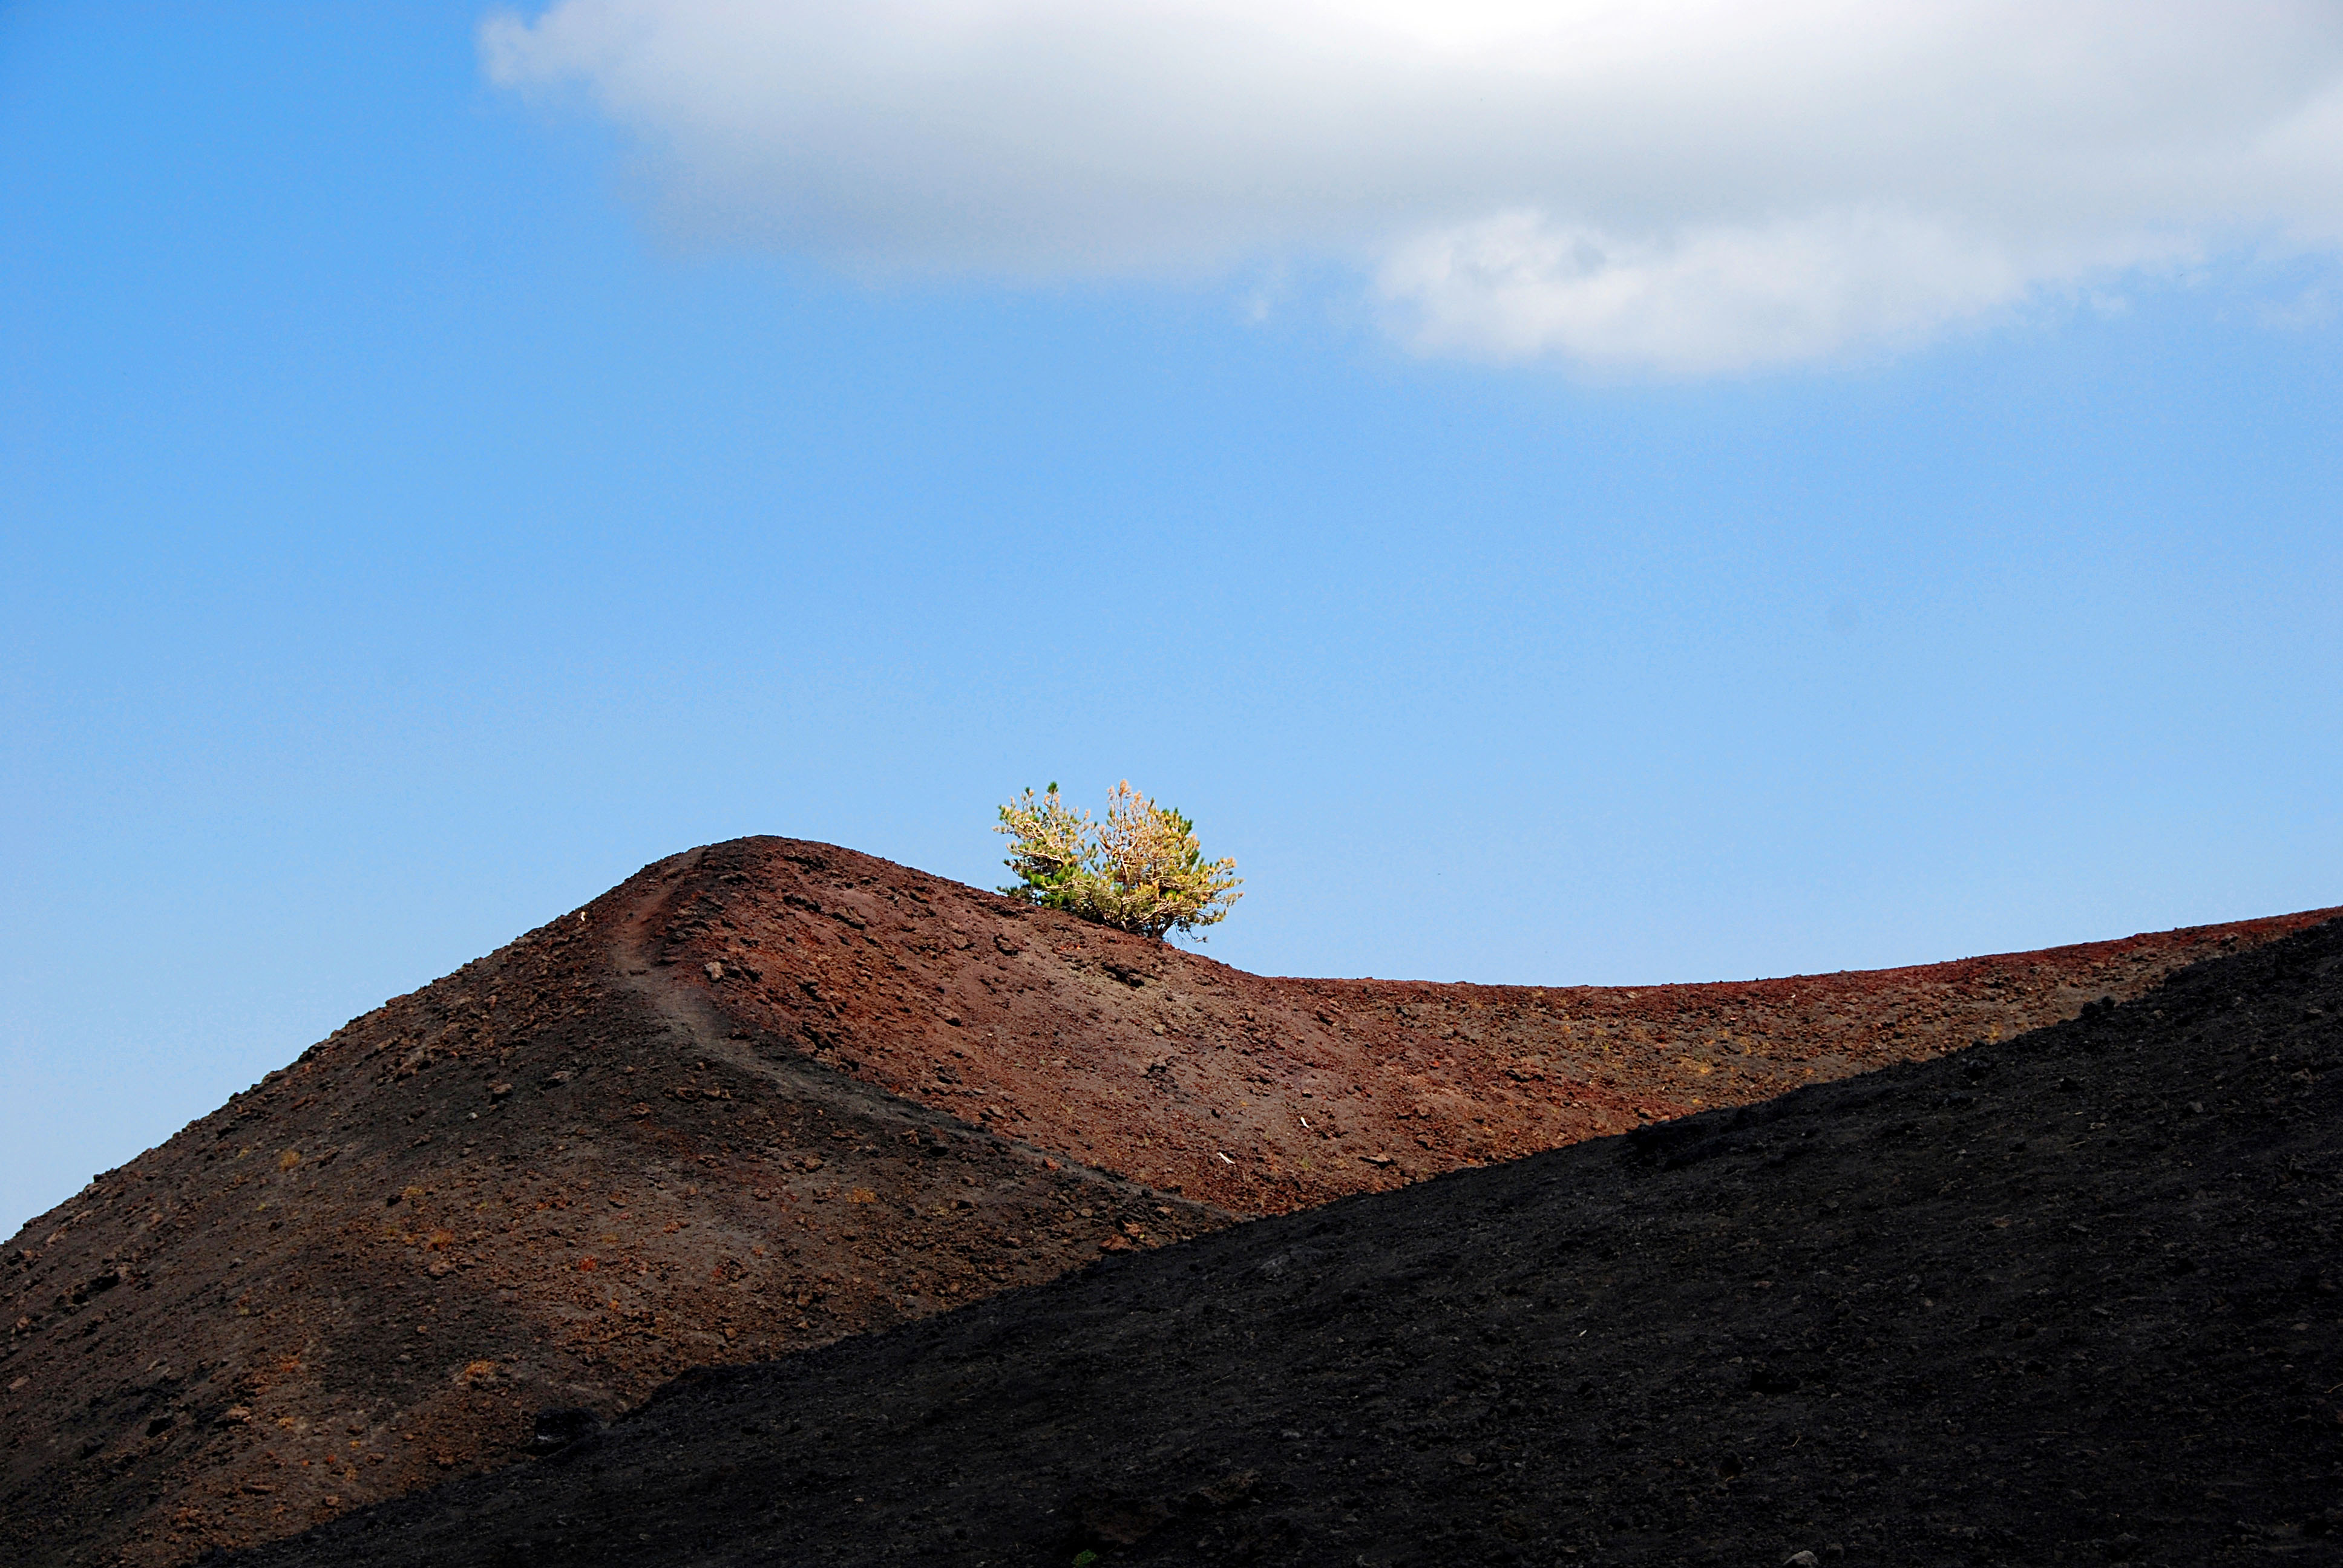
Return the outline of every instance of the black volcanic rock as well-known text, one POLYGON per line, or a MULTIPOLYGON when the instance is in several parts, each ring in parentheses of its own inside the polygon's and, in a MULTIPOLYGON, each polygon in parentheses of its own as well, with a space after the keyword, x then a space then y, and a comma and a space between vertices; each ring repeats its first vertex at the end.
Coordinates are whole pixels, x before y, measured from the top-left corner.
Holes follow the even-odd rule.
POLYGON ((236 1561, 265 1565, 1001 1563, 1252 1563, 1292 1564, 2324 1563, 2343 1560, 2343 1316, 2335 1237, 2343 1121, 2343 922, 2197 967, 2136 1000, 1996 1045, 1214 1233, 910 1325, 755 1366, 687 1373, 587 1448, 372 1508, 236 1561))

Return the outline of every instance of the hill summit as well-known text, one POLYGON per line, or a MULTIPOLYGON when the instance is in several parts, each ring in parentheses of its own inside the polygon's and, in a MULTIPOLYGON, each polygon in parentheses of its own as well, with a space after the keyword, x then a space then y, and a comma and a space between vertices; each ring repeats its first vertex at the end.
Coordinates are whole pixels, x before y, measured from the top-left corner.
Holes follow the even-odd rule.
POLYGON ((2331 916, 2332 910, 1919 968, 1720 985, 1540 988, 1270 979, 830 846, 759 837, 679 854, 458 971, 354 1020, 252 1089, 24 1228, 0 1256, 0 1556, 10 1562, 161 1564, 297 1533, 343 1512, 525 1454, 548 1409, 618 1414, 687 1368, 771 1359, 1223 1227, 2001 1039, 2141 992, 2197 959, 2246 951, 2331 916))

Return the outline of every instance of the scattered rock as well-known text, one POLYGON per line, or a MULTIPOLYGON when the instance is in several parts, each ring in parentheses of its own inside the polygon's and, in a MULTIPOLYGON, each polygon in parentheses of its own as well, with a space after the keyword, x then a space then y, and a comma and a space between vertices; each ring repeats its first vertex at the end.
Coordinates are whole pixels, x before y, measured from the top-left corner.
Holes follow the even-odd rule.
POLYGON ((542 1411, 535 1418, 528 1450, 533 1454, 543 1455, 559 1452, 598 1437, 605 1425, 599 1415, 590 1409, 582 1407, 564 1407, 542 1411))

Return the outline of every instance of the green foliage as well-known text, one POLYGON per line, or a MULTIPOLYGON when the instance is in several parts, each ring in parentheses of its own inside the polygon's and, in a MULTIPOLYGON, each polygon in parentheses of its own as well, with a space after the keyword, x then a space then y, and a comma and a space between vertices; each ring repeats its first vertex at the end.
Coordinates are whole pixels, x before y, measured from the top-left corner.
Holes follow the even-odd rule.
POLYGON ((1019 800, 1000 808, 998 830, 1011 839, 1011 854, 1004 863, 1019 879, 1001 891, 1042 907, 1057 909, 1115 928, 1159 938, 1173 931, 1185 932, 1222 920, 1241 894, 1233 859, 1205 860, 1192 821, 1171 808, 1158 806, 1123 780, 1111 790, 1104 821, 1093 823, 1087 813, 1065 806, 1054 781, 1041 797, 1029 788, 1019 800))

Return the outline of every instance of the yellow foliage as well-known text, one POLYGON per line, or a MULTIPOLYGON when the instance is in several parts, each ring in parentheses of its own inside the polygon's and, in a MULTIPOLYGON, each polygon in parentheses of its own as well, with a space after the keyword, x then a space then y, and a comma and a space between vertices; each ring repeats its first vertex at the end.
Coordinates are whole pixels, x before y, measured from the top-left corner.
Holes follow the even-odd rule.
POLYGON ((1233 859, 1205 861, 1192 822, 1175 809, 1157 805, 1124 780, 1111 791, 1104 822, 1093 824, 1087 813, 1065 807, 1054 782, 1041 797, 1029 788, 1018 801, 1000 808, 998 831, 1011 837, 1011 856, 1004 862, 1020 879, 1002 892, 1119 929, 1158 938, 1219 922, 1241 896, 1233 859))

